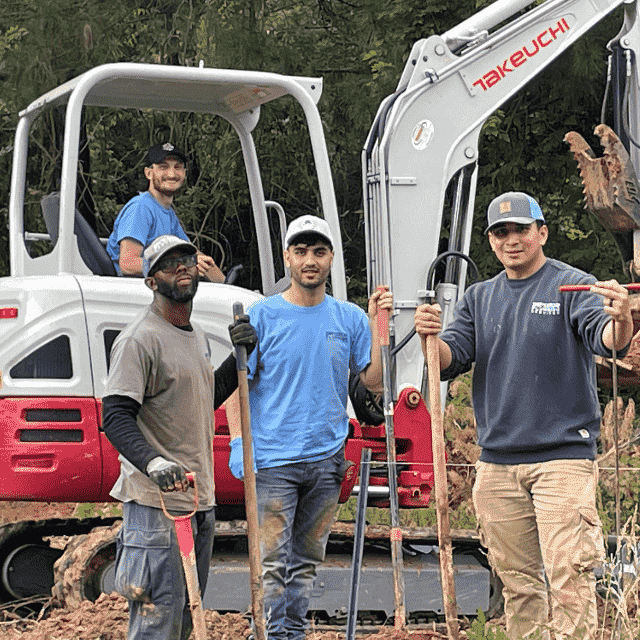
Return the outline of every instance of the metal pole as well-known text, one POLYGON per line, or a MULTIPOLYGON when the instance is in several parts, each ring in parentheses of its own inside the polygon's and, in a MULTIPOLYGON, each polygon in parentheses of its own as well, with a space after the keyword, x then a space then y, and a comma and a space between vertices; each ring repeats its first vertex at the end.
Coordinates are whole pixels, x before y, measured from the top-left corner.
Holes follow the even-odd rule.
POLYGON ((356 522, 354 536, 354 547, 352 563, 349 606, 345 640, 354 640, 357 620, 358 606, 358 600, 364 545, 366 522, 366 513, 370 472, 371 456, 372 452, 370 448, 364 448, 361 453, 360 476, 360 490, 358 496, 356 511, 356 522))

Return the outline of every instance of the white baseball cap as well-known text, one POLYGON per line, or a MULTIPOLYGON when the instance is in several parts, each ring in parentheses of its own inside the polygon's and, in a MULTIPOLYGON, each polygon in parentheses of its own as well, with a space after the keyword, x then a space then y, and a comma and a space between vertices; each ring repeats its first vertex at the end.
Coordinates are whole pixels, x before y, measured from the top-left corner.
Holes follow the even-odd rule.
POLYGON ((289 226, 285 238, 285 248, 288 248, 300 234, 315 233, 323 237, 327 240, 332 248, 334 244, 328 223, 323 219, 317 216, 311 215, 304 215, 292 221, 289 226))

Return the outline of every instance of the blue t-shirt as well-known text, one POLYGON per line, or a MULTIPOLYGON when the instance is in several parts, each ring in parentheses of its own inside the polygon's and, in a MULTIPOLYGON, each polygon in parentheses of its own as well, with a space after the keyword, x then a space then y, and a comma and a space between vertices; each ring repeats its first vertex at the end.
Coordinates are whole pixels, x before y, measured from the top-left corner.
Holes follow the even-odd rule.
POLYGON ((508 279, 504 271, 493 279, 470 286, 458 305, 452 322, 441 335, 452 351, 452 364, 442 372, 442 379, 450 379, 470 369, 473 362, 473 403, 477 426, 478 444, 482 447, 481 460, 499 464, 519 464, 543 462, 555 459, 594 459, 601 418, 596 382, 595 354, 610 358, 611 354, 602 341, 602 331, 611 317, 603 310, 603 297, 588 292, 560 293, 559 286, 563 284, 591 284, 596 281, 594 277, 556 260, 547 259, 542 268, 528 278, 520 280, 508 279))
POLYGON ((173 208, 165 208, 146 190, 133 198, 122 209, 115 220, 114 228, 109 238, 106 249, 112 260, 118 274, 121 275, 119 264, 120 242, 125 238, 131 238, 143 244, 143 249, 150 245, 153 240, 162 235, 174 235, 186 241, 189 240, 178 219, 173 208))
POLYGON ((256 301, 247 311, 260 340, 248 360, 252 430, 257 468, 269 468, 300 461, 310 462, 325 459, 339 450, 348 434, 348 370, 360 373, 370 363, 371 337, 367 315, 356 305, 326 296, 322 303, 313 307, 298 306, 288 302, 279 294, 256 301))

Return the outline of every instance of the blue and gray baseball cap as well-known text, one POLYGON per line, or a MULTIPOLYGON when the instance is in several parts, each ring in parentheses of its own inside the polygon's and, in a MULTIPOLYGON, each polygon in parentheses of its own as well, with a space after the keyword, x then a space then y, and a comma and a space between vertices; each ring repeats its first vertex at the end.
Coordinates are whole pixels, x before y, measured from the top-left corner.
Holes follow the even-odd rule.
POLYGON ((487 233, 491 228, 500 223, 512 222, 519 224, 531 224, 537 220, 545 222, 541 208, 534 198, 522 192, 507 192, 495 198, 490 204, 487 212, 488 226, 484 233, 487 233))

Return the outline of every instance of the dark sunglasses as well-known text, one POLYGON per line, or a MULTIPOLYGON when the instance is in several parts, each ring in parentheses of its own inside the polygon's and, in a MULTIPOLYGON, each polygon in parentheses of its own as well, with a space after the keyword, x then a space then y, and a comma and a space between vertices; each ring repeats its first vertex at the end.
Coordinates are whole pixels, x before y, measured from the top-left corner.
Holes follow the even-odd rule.
POLYGON ((157 271, 162 271, 166 273, 175 273, 180 265, 183 265, 188 268, 192 267, 197 265, 197 254, 184 254, 175 257, 166 259, 161 261, 156 270, 157 271))

